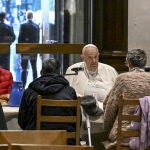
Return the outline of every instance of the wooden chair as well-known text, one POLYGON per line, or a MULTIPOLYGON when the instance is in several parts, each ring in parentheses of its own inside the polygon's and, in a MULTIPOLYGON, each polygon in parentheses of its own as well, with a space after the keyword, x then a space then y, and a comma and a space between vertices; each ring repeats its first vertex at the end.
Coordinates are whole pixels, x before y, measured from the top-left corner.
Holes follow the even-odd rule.
POLYGON ((77 146, 65 145, 29 145, 19 144, 21 145, 16 144, 12 144, 9 149, 10 150, 94 150, 94 149, 93 147, 85 146, 79 146, 75 145, 77 146))
POLYGON ((67 132, 64 130, 6 130, 8 131, 1 130, 0 133, 0 144, 10 144, 14 143, 23 144, 44 144, 51 145, 49 144, 62 145, 66 145, 67 143, 67 132))
POLYGON ((117 150, 128 150, 131 148, 123 146, 122 145, 122 138, 138 137, 140 136, 140 131, 135 131, 131 130, 125 131, 122 130, 122 122, 125 121, 131 121, 129 122, 133 121, 140 122, 141 118, 140 115, 129 115, 123 114, 123 110, 124 106, 129 105, 137 107, 135 106, 139 105, 139 99, 124 99, 122 95, 120 98, 119 104, 118 119, 118 123, 117 138, 117 150))
POLYGON ((70 139, 75 139, 76 143, 76 145, 79 145, 80 143, 80 100, 59 100, 45 99, 41 99, 43 98, 39 95, 37 99, 37 129, 41 129, 41 123, 44 122, 49 122, 54 123, 52 122, 59 123, 75 123, 76 125, 76 131, 74 132, 67 132, 67 138, 70 139), (44 106, 53 107, 75 107, 76 109, 76 115, 74 116, 52 116, 42 115, 41 112, 42 107, 46 107, 44 106))

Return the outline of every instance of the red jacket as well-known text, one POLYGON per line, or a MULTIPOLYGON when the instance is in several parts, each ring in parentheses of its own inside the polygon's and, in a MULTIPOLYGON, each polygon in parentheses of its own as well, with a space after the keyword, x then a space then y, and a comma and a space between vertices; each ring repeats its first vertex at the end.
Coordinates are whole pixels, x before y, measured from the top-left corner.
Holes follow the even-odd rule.
POLYGON ((9 71, 0 67, 0 95, 5 94, 11 93, 10 92, 13 81, 12 73, 9 71))

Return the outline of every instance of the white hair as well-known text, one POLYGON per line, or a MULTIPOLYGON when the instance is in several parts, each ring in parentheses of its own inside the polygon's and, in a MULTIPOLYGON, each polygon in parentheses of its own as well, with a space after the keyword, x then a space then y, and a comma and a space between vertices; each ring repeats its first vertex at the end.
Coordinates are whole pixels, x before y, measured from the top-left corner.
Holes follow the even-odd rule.
POLYGON ((82 50, 82 54, 84 54, 87 48, 92 47, 96 49, 97 49, 98 53, 99 51, 96 45, 92 44, 88 44, 84 46, 82 50))

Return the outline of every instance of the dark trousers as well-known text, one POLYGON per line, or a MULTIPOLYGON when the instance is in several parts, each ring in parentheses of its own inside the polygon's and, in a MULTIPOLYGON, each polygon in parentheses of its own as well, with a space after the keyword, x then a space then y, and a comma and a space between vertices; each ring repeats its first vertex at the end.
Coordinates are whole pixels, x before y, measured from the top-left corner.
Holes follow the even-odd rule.
POLYGON ((30 61, 32 69, 33 77, 33 79, 37 78, 37 70, 36 66, 37 60, 37 54, 21 54, 21 62, 22 70, 22 74, 21 78, 23 83, 23 87, 25 87, 28 73, 28 69, 27 71, 28 67, 28 62, 30 61))
POLYGON ((7 130, 7 126, 4 114, 1 104, 0 105, 0 122, 1 120, 0 126, 0 130, 7 130))
POLYGON ((9 70, 10 68, 10 54, 0 54, 0 66, 5 69, 9 70))

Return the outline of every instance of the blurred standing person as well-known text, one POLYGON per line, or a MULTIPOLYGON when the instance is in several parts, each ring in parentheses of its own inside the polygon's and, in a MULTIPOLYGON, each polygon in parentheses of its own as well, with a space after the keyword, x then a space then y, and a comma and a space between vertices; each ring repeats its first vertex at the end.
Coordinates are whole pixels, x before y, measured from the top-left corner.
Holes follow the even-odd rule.
MULTIPOLYGON (((38 25, 32 21, 33 17, 33 12, 30 10, 26 12, 26 14, 27 22, 24 23, 20 25, 19 35, 18 39, 18 43, 39 43, 39 33, 40 29, 38 25)), ((21 54, 21 59, 22 73, 21 78, 23 83, 23 87, 25 87, 26 83, 26 80, 28 72, 27 70, 28 68, 28 62, 30 61, 33 73, 33 79, 37 78, 37 70, 36 66, 37 58, 37 54, 21 54)))
MULTIPOLYGON (((5 12, 0 12, 0 43, 10 43, 10 44, 15 41, 15 39, 16 37, 12 26, 11 26, 6 23, 5 22, 6 15, 5 12)), ((1 54, 0 57, 0 66, 8 70, 9 70, 9 66, 10 56, 9 54, 1 54)))

